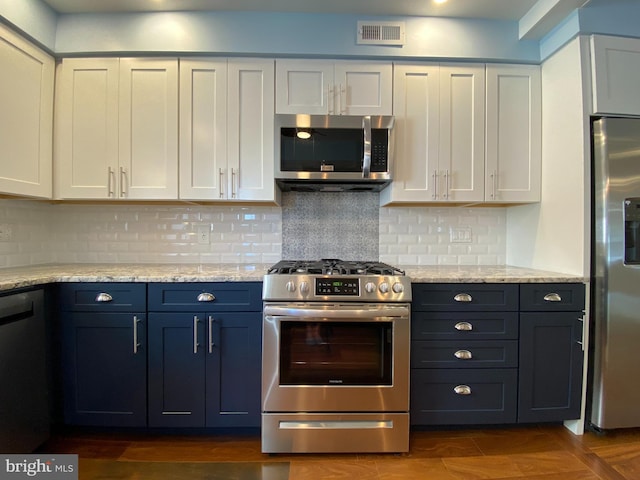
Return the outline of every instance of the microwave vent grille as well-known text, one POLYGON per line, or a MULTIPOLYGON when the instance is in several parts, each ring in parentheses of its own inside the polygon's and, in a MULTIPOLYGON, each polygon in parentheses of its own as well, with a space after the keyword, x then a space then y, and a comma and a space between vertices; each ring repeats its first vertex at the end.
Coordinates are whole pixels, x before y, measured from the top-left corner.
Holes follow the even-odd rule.
POLYGON ((359 21, 357 27, 357 44, 384 45, 404 45, 405 41, 405 22, 371 22, 359 21))

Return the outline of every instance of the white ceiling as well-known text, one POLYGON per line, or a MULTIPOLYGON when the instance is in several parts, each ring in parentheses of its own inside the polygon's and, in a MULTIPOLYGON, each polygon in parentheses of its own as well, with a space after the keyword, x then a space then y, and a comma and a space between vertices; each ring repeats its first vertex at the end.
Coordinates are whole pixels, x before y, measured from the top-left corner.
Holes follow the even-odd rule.
POLYGON ((432 16, 481 18, 519 21, 539 0, 449 0, 443 4, 437 4, 432 0, 42 0, 59 13, 134 12, 157 11, 254 11, 353 14, 376 16, 432 16))

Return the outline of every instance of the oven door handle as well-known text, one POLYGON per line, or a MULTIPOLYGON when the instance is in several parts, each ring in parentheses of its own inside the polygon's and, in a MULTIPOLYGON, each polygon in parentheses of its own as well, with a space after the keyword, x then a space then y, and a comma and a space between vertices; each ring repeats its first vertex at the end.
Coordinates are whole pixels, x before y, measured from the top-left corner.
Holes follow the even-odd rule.
POLYGON ((316 318, 331 318, 354 319, 369 319, 381 317, 408 317, 410 312, 409 306, 383 306, 372 308, 335 308, 329 309, 321 307, 317 308, 306 306, 278 306, 268 305, 264 307, 264 316, 280 316, 293 317, 316 318))

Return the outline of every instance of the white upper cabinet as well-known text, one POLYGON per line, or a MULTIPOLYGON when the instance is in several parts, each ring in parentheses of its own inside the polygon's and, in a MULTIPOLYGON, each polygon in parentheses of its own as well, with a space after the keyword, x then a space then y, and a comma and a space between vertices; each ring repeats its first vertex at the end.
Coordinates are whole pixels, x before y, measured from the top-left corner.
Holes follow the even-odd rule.
POLYGON ((194 200, 228 200, 275 201, 274 171, 274 61, 261 59, 193 59, 180 61, 180 198, 194 200))
POLYGON ((52 198, 52 148, 54 75, 55 65, 54 59, 5 27, 0 24, 0 193, 41 198, 52 198))
POLYGON ((598 114, 627 115, 640 115, 640 95, 638 95, 638 85, 640 85, 640 39, 595 35, 591 37, 593 94, 593 113, 598 114))
POLYGON ((484 65, 468 64, 463 65, 447 64, 410 64, 394 66, 394 114, 396 121, 394 129, 395 141, 393 183, 380 194, 382 205, 394 202, 473 202, 482 201, 484 197, 484 111, 485 72, 484 65))
POLYGON ((177 59, 125 58, 71 58, 63 60, 59 68, 56 110, 55 159, 55 197, 61 199, 130 199, 161 200, 178 198, 178 65, 177 59))
POLYGON ((392 92, 393 72, 391 63, 384 62, 333 61, 313 60, 279 59, 276 63, 276 113, 283 114, 358 115, 392 115, 392 92))
POLYGON ((485 201, 490 203, 529 202, 540 202, 541 160, 541 79, 539 66, 519 65, 487 65, 486 95, 486 172, 485 201))

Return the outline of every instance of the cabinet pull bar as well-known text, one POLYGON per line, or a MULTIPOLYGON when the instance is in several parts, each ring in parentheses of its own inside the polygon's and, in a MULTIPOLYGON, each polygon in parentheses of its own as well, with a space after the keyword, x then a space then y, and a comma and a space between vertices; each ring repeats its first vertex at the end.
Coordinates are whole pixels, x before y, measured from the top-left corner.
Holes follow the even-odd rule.
POLYGON ((334 90, 332 85, 327 85, 327 107, 329 115, 334 113, 335 101, 334 90))
POLYGON ((232 174, 231 183, 231 190, 232 198, 236 198, 237 190, 237 186, 238 170, 234 168, 231 168, 231 176, 232 174))
POLYGON ((445 181, 445 192, 443 196, 444 199, 449 199, 450 176, 449 171, 448 169, 446 170, 445 171, 444 177, 445 181))
POLYGON ((434 170, 433 176, 432 174, 434 184, 434 188, 432 196, 433 199, 437 199, 438 196, 437 191, 438 174, 437 170, 434 170))
POLYGON ((197 300, 199 302, 212 302, 215 300, 215 296, 212 294, 208 292, 203 292, 198 295, 197 300))
POLYGON ((209 316, 208 319, 208 324, 209 322, 208 329, 208 337, 209 348, 208 346, 209 353, 213 353, 213 348, 215 345, 213 337, 213 327, 214 321, 213 316, 209 316))
POLYGON ((220 198, 224 198, 224 172, 222 168, 219 168, 219 196, 220 198))
POLYGON ((459 395, 469 395, 472 393, 471 388, 467 385, 459 385, 455 387, 454 388, 454 392, 459 395))
POLYGON ((193 316, 193 353, 196 354, 198 353, 198 349, 199 345, 197 339, 198 336, 197 327, 199 320, 197 316, 193 316))
POLYGON ((472 296, 466 293, 459 293, 454 296, 454 300, 457 302, 472 302, 472 296))
POLYGON ((96 302, 106 303, 110 302, 114 299, 113 298, 110 294, 105 292, 101 292, 100 294, 99 292, 95 299, 96 302))
POLYGON ((344 115, 345 114, 347 109, 346 86, 342 84, 340 84, 340 98, 339 96, 340 104, 340 114, 344 115))
POLYGON ((125 197, 127 194, 127 185, 126 170, 124 167, 120 167, 120 197, 125 197))
POLYGON ((544 301, 551 302, 561 302, 562 300, 561 296, 559 294, 555 293, 549 293, 544 296, 544 301))
POLYGON ((492 188, 491 199, 495 200, 496 198, 496 193, 497 175, 497 171, 494 170, 492 174, 491 173, 492 184, 492 188))
POLYGON ((467 350, 459 350, 454 353, 455 357, 459 359, 466 360, 472 359, 473 357, 471 352, 467 350))
POLYGON ((473 327, 471 323, 467 322, 459 322, 455 324, 454 328, 459 331, 472 331, 473 327))
POLYGON ((115 172, 113 168, 109 167, 108 168, 108 195, 109 197, 113 197, 115 196, 115 192, 113 187, 115 183, 115 172))
POLYGON ((137 316, 133 316, 133 353, 136 354, 138 353, 138 349, 140 346, 140 344, 138 340, 138 324, 140 321, 137 316))

